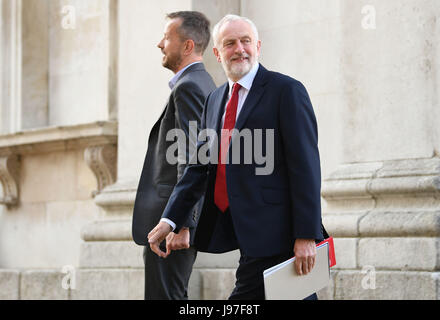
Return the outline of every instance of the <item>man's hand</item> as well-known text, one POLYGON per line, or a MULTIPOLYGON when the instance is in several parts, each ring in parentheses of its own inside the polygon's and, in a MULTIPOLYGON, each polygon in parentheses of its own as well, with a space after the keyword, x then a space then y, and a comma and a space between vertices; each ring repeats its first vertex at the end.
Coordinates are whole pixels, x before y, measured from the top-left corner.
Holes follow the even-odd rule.
POLYGON ((166 237, 166 250, 167 250, 166 254, 169 255, 173 249, 174 250, 187 249, 190 247, 189 241, 190 243, 190 233, 188 228, 182 228, 178 234, 176 234, 172 232, 166 237))
POLYGON ((316 247, 314 239, 295 239, 294 249, 295 257, 296 257, 294 265, 298 275, 305 275, 311 271, 315 264, 316 252, 316 247))
POLYGON ((167 258, 168 254, 162 251, 159 247, 160 243, 162 243, 162 242, 172 230, 172 227, 167 223, 163 221, 161 221, 148 235, 148 242, 149 240, 151 250, 157 254, 160 257, 167 258))

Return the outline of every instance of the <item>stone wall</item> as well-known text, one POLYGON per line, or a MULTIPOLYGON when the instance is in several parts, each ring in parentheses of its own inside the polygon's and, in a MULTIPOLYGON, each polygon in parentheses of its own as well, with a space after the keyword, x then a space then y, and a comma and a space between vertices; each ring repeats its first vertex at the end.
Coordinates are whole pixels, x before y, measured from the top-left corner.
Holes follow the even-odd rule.
MULTIPOLYGON (((332 269, 332 284, 318 294, 321 299, 439 299, 440 169, 440 71, 440 8, 436 0, 349 1, 249 0, 177 0, 156 2, 140 0, 57 0, 45 1, 1 0, 0 5, 0 132, 0 179, 2 183, 0 222, 0 299, 142 299, 144 278, 142 251, 131 239, 131 216, 136 189, 146 150, 148 134, 164 107, 169 91, 167 84, 173 74, 161 66, 161 52, 156 46, 162 36, 166 13, 179 10, 200 10, 210 18, 213 26, 225 13, 236 13, 249 17, 257 24, 262 42, 261 63, 269 69, 287 74, 301 81, 309 92, 317 116, 323 181, 322 195, 324 225, 335 238, 337 265, 332 269)), ((225 299, 232 290, 239 255, 237 251, 226 254, 211 255, 199 253, 190 282, 190 299, 225 299)), ((218 85, 226 80, 209 47, 205 55, 205 64, 218 85)))

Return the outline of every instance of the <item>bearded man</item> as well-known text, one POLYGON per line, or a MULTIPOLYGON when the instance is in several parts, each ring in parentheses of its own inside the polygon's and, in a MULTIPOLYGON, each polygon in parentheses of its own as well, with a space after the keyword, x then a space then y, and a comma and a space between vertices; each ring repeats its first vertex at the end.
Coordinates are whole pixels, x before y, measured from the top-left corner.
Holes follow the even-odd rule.
POLYGON ((144 246, 145 280, 145 299, 178 300, 188 299, 188 284, 192 269, 197 253, 195 248, 191 244, 199 208, 197 204, 188 209, 188 219, 179 227, 179 232, 173 233, 167 238, 167 245, 168 251, 183 248, 187 250, 173 251, 166 260, 159 257, 151 251, 147 241, 147 233, 159 222, 166 204, 174 186, 181 177, 190 156, 190 147, 183 150, 186 160, 177 162, 167 159, 166 152, 172 142, 167 139, 168 133, 179 129, 189 141, 190 121, 200 125, 200 121, 206 96, 216 87, 211 77, 204 68, 202 56, 210 40, 209 20, 201 13, 193 11, 181 11, 167 15, 168 21, 165 27, 164 36, 157 46, 163 54, 162 65, 175 74, 169 82, 171 92, 167 103, 160 117, 151 130, 148 142, 148 148, 137 191, 133 214, 132 229, 133 238, 136 243, 144 246))
MULTIPOLYGON (((204 205, 196 231, 195 244, 198 250, 213 253, 220 253, 240 249, 240 257, 235 287, 229 299, 265 299, 263 271, 295 255, 295 267, 298 274, 308 274, 314 266, 316 255, 315 242, 323 239, 321 219, 320 191, 321 181, 316 120, 310 99, 303 84, 288 76, 267 70, 258 62, 261 46, 257 29, 252 21, 246 18, 228 14, 213 28, 214 54, 226 73, 228 81, 210 94, 207 99, 201 127, 215 130, 221 138, 218 164, 208 163, 199 163, 188 166, 182 178, 175 187, 162 216, 173 223, 161 222, 149 233, 150 248, 160 256, 166 257, 167 253, 160 250, 159 245, 171 231, 178 232, 188 217, 188 209, 204 196, 204 205), (259 139, 262 145, 254 147, 265 151, 272 160, 273 170, 260 175, 261 164, 254 158, 244 163, 235 163, 227 160, 235 156, 231 153, 238 152, 238 157, 246 154, 246 146, 242 144, 235 148, 236 139, 227 134, 233 129, 237 131, 246 130, 252 134, 254 143, 257 130, 273 130, 272 141, 259 139)), ((315 293, 307 299, 316 299, 315 293)), ((203 147, 205 142, 200 142, 199 149, 203 147)))

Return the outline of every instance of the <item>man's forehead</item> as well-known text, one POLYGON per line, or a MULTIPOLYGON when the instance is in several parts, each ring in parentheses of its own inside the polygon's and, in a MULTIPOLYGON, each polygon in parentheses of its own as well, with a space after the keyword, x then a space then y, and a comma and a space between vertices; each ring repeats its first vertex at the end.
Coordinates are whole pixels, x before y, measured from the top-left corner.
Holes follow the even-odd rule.
POLYGON ((254 36, 252 28, 246 21, 240 20, 232 20, 234 21, 229 21, 224 24, 221 28, 220 33, 220 35, 222 39, 231 38, 238 38, 249 37, 254 38, 254 36))
POLYGON ((178 27, 179 27, 182 22, 183 21, 179 18, 172 18, 174 19, 169 19, 166 23, 164 29, 164 33, 165 33, 169 32, 178 27))

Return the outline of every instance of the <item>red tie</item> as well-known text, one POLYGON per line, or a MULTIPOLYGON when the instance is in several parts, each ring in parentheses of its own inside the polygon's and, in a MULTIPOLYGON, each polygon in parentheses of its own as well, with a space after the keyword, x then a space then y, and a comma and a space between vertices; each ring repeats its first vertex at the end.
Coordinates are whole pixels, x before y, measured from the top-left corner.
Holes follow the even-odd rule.
POLYGON ((219 157, 219 162, 217 166, 216 179, 215 184, 214 197, 214 201, 217 207, 224 213, 229 206, 229 203, 227 194, 226 175, 226 168, 225 166, 227 154, 231 138, 231 131, 235 126, 238 102, 238 93, 241 87, 237 82, 233 86, 233 90, 232 95, 226 107, 226 113, 224 121, 223 128, 221 135, 221 139, 219 157))

